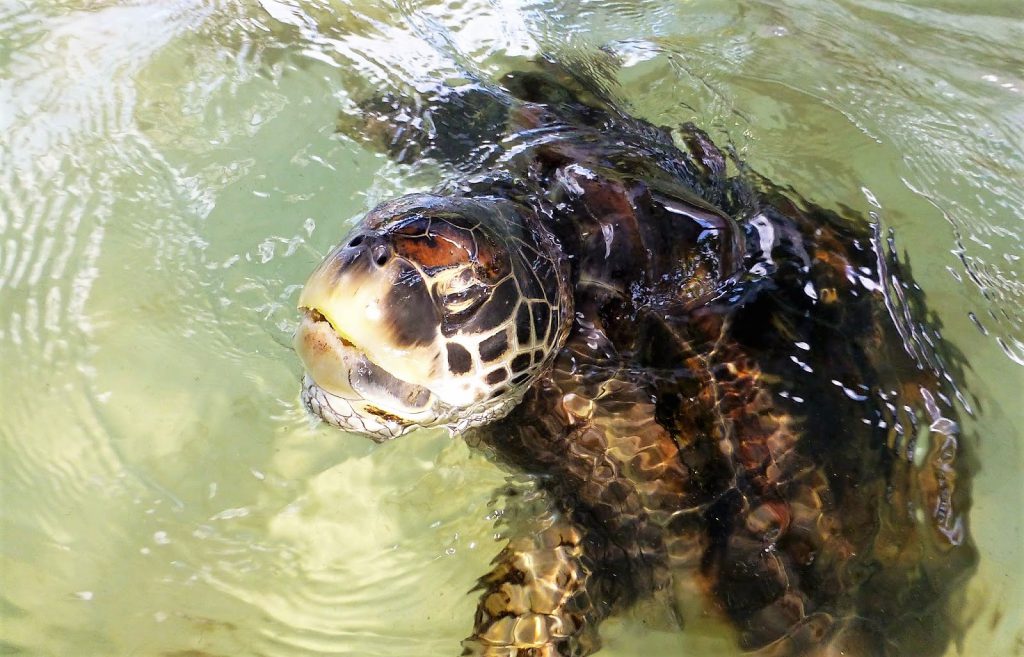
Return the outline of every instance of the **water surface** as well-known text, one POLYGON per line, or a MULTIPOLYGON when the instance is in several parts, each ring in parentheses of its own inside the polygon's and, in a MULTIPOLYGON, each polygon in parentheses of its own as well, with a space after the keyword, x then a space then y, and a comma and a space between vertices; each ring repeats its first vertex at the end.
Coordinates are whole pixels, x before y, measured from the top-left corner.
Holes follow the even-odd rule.
MULTIPOLYGON (((893 229, 951 354, 962 354, 964 437, 977 467, 970 523, 982 557, 962 607, 970 626, 959 653, 967 655, 1024 655, 1023 508, 1024 240, 1020 221, 1024 198, 1024 23, 1018 0, 967 3, 780 0, 742 3, 595 0, 590 2, 479 0, 368 2, 270 0, 244 5, 222 1, 15 0, 0 7, 0 651, 27 655, 255 656, 455 654, 471 623, 476 597, 465 594, 501 545, 495 524, 506 474, 438 431, 379 447, 309 421, 298 405, 299 364, 290 346, 299 286, 317 261, 367 208, 384 198, 433 185, 436 168, 396 166, 339 131, 365 94, 468 75, 493 76, 541 52, 613 72, 621 84, 612 91, 636 113, 658 124, 698 123, 763 173, 827 207, 842 206, 893 229)), ((606 655, 733 654, 726 636, 679 633, 654 608, 605 624, 606 655)))

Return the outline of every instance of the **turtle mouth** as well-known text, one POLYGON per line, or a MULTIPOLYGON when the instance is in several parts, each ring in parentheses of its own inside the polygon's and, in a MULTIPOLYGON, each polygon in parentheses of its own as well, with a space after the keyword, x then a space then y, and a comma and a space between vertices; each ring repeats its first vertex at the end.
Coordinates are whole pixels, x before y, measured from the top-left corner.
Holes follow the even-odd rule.
POLYGON ((310 411, 328 423, 383 439, 392 438, 431 421, 435 417, 433 396, 427 388, 399 378, 374 362, 371 349, 356 344, 318 309, 302 307, 303 316, 295 335, 295 346, 307 372, 303 385, 303 402, 310 411))
POLYGON ((334 332, 336 336, 343 346, 352 349, 359 349, 343 332, 339 331, 337 326, 319 310, 315 308, 302 307, 300 310, 306 319, 315 324, 323 322, 329 325, 334 332))

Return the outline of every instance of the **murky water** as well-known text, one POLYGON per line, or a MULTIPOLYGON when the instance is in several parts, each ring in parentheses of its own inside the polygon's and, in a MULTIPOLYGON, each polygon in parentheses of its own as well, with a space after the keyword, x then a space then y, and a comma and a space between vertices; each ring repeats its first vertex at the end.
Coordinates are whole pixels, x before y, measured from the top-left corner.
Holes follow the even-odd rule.
MULTIPOLYGON (((972 623, 960 651, 966 655, 1024 655, 1024 515, 1024 396, 1024 234, 1024 14, 1017 0, 966 3, 778 0, 753 3, 636 1, 299 2, 14 0, 0 9, 0 653, 34 655, 453 655, 470 627, 475 598, 465 594, 496 552, 494 491, 506 474, 439 432, 378 446, 308 421, 298 404, 299 364, 290 347, 298 288, 314 264, 360 213, 379 199, 431 185, 438 174, 429 167, 398 167, 336 132, 340 113, 363 93, 464 74, 495 74, 541 52, 590 63, 619 61, 617 94, 640 115, 658 124, 698 123, 763 173, 826 206, 847 206, 894 229, 948 344, 962 354, 966 438, 978 466, 971 520, 981 559, 962 612, 972 623)), ((606 655, 732 654, 729 637, 681 633, 646 613, 605 624, 606 655)))

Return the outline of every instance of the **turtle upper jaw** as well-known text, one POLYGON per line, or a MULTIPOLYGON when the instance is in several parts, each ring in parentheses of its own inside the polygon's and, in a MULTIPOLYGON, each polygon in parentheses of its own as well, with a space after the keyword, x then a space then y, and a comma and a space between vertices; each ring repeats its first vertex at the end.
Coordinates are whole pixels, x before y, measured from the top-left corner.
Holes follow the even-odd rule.
POLYGON ((349 377, 350 371, 359 366, 366 356, 350 339, 342 335, 318 309, 302 308, 303 316, 294 336, 294 345, 309 376, 319 386, 339 396, 351 396, 355 393, 349 377))

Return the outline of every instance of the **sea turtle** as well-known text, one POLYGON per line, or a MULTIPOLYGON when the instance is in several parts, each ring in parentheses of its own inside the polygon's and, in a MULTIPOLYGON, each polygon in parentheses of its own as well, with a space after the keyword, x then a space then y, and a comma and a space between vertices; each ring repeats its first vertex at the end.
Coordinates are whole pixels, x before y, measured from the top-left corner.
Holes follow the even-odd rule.
POLYGON ((549 65, 484 83, 438 88, 413 100, 391 95, 363 105, 362 135, 402 161, 429 157, 447 164, 453 176, 433 192, 407 195, 375 207, 315 270, 301 292, 296 348, 306 368, 301 399, 324 421, 384 441, 427 426, 447 426, 500 463, 533 476, 532 512, 484 575, 472 636, 463 642, 464 654, 496 656, 588 655, 599 648, 599 622, 644 597, 669 592, 680 617, 718 615, 736 627, 741 646, 762 655, 939 655, 955 632, 948 601, 974 565, 965 523, 967 476, 950 388, 912 308, 919 295, 871 223, 824 210, 770 184, 720 149, 694 124, 670 131, 626 114, 594 82, 549 65))

